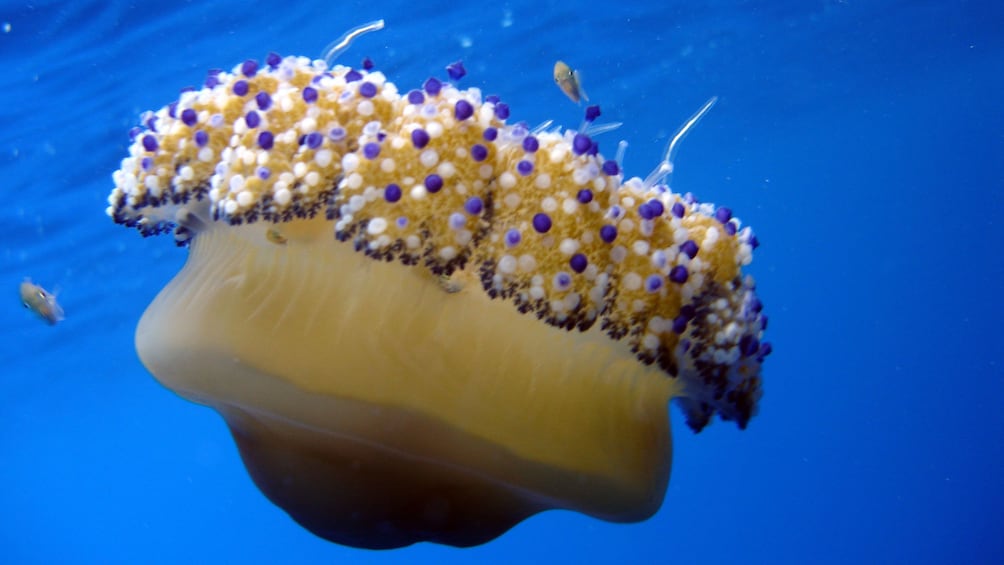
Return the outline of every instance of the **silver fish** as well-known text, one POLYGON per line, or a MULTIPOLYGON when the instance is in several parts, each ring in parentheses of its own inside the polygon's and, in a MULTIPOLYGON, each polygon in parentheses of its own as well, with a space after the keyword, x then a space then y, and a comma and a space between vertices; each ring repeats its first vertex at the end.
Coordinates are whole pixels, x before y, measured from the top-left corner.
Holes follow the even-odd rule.
POLYGON ((64 319, 64 312, 61 306, 57 302, 55 294, 51 293, 40 286, 33 283, 27 278, 20 284, 20 296, 24 307, 30 309, 41 318, 51 325, 55 325, 58 322, 64 319))

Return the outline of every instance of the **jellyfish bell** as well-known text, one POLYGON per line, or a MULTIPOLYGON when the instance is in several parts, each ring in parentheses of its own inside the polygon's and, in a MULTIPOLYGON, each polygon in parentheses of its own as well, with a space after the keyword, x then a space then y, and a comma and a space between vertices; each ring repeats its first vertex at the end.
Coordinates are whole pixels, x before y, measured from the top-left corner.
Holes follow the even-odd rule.
POLYGON ((756 238, 727 211, 621 175, 617 162, 603 159, 590 136, 576 131, 534 131, 504 123, 509 109, 499 100, 432 79, 404 96, 380 73, 271 54, 261 66, 253 60, 210 76, 205 87, 148 116, 115 176, 107 213, 117 222, 151 235, 170 232, 190 251, 185 265, 149 306, 136 328, 136 348, 142 362, 161 383, 185 398, 212 407, 224 416, 252 480, 266 496, 314 534, 352 547, 391 548, 426 541, 463 547, 486 543, 534 513, 564 508, 618 523, 640 521, 657 512, 666 491, 672 452, 667 403, 675 398, 696 431, 716 414, 745 428, 760 398, 760 365, 771 348, 761 340, 766 319, 742 266, 749 263, 756 238))

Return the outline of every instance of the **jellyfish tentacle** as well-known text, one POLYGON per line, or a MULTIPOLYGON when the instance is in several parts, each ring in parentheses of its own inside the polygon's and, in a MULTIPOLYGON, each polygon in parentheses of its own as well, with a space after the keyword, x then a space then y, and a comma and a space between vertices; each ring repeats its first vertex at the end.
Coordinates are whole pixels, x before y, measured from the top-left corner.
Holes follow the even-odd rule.
POLYGON ((354 39, 366 33, 383 29, 385 24, 384 19, 379 19, 353 28, 348 31, 342 36, 327 46, 322 53, 321 58, 329 67, 332 66, 340 54, 346 50, 354 39))

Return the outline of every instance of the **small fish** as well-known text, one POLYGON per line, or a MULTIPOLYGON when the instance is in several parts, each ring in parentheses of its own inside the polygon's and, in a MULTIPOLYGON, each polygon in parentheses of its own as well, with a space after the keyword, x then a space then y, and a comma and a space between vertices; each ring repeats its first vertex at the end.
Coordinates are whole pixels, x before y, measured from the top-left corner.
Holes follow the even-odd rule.
POLYGON ((288 240, 278 229, 274 228, 269 228, 266 234, 266 238, 271 242, 278 245, 286 245, 288 240))
POLYGON ((588 97, 581 85, 580 76, 578 71, 573 71, 565 62, 558 60, 554 66, 554 81, 559 87, 573 102, 578 103, 583 99, 588 101, 588 97))
POLYGON ((64 312, 61 306, 57 302, 55 294, 48 292, 43 288, 31 282, 30 278, 26 278, 20 285, 20 296, 24 307, 29 309, 51 325, 55 325, 58 322, 64 319, 64 312))

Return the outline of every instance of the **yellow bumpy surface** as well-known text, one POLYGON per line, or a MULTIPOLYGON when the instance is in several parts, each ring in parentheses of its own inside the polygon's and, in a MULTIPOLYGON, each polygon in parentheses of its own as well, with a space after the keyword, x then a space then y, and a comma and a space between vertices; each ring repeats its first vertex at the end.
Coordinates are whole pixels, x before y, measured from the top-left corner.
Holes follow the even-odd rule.
MULTIPOLYGON (((632 178, 624 180, 618 163, 604 159, 587 133, 561 130, 531 131, 523 124, 507 125, 508 107, 496 98, 430 78, 421 88, 402 94, 381 73, 338 66, 330 69, 321 61, 270 55, 263 67, 250 60, 228 72, 212 72, 203 89, 184 92, 176 102, 144 117, 144 127, 134 130, 130 153, 116 173, 108 213, 118 222, 151 234, 172 231, 181 245, 211 226, 266 221, 278 224, 323 214, 331 220, 334 238, 377 259, 422 266, 444 280, 459 269, 474 274, 490 296, 512 301, 519 310, 560 328, 586 330, 598 322, 612 339, 625 340, 641 362, 658 364, 670 377, 683 379, 686 398, 679 400, 693 429, 701 429, 715 412, 745 427, 760 397, 760 366, 771 347, 761 340, 766 323, 751 279, 739 271, 751 261, 756 238, 728 211, 632 178)), ((269 236, 282 241, 281 230, 269 236)))

